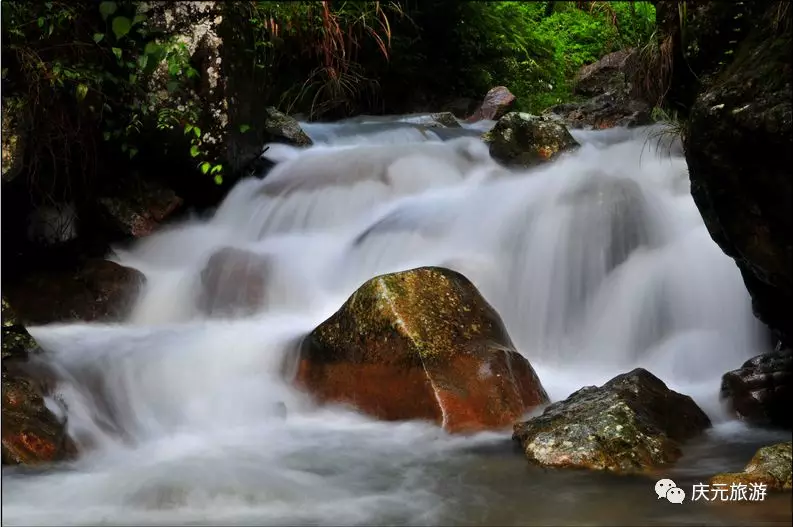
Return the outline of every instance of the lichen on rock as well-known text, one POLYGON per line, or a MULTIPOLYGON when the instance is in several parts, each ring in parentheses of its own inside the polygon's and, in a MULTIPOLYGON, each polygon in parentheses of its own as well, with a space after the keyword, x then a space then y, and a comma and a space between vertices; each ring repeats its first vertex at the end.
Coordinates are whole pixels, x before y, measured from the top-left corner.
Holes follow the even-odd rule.
POLYGON ((579 144, 559 120, 548 116, 539 116, 518 112, 512 112, 507 114, 498 121, 492 129, 483 135, 484 142, 489 145, 491 156, 498 161, 508 166, 528 168, 556 158, 564 152, 577 148, 579 144))
POLYGON ((709 419, 689 397, 669 390, 663 382, 646 370, 639 368, 628 373, 617 376, 600 387, 591 386, 582 388, 564 400, 550 405, 542 414, 514 427, 513 439, 519 442, 528 460, 533 463, 551 467, 570 467, 619 472, 636 472, 672 463, 680 457, 682 442, 700 433, 710 425, 709 419))
POLYGON ((760 448, 750 461, 742 472, 717 474, 710 480, 710 484, 724 484, 728 485, 758 483, 765 484, 769 490, 791 490, 792 471, 791 465, 793 460, 793 443, 789 441, 760 448))
POLYGON ((498 315, 467 279, 460 274, 443 268, 426 267, 376 277, 363 284, 336 313, 314 330, 304 341, 297 381, 321 401, 349 403, 366 413, 385 420, 427 419, 454 433, 507 427, 532 408, 547 402, 547 396, 529 362, 516 351, 498 315))

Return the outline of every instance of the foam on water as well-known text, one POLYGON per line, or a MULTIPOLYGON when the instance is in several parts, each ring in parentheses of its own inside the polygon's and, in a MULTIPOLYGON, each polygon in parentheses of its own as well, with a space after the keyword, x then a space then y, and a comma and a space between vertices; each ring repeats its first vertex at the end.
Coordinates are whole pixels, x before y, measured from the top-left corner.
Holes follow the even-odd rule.
MULTIPOLYGON (((280 162, 268 178, 240 181, 211 219, 178 224, 116 253, 116 260, 145 272, 148 282, 129 322, 121 325, 60 325, 30 329, 61 379, 57 390, 68 412, 70 431, 85 452, 79 460, 43 473, 4 472, 3 508, 4 524, 386 524, 435 524, 453 521, 455 508, 469 500, 471 490, 456 486, 454 472, 443 464, 479 445, 502 445, 504 434, 452 438, 428 423, 380 423, 343 408, 318 408, 282 379, 299 339, 332 313, 361 283, 377 274, 426 265, 446 265, 467 275, 501 314, 519 351, 532 361, 551 397, 557 401, 584 385, 599 384, 636 366, 645 366, 675 389, 693 396, 717 422, 726 420, 716 399, 720 375, 757 352, 761 334, 737 269, 710 239, 688 192, 686 164, 677 151, 656 152, 646 129, 574 133, 584 146, 554 163, 529 171, 507 171, 492 161, 475 138, 440 142, 440 135, 419 130, 422 121, 414 117, 364 120, 305 127, 320 145, 305 152, 276 148, 271 154, 280 162), (200 271, 215 250, 231 246, 257 253, 268 260, 264 308, 253 316, 209 319, 195 307, 200 271), (286 419, 277 409, 286 404, 286 419)), ((492 122, 466 128, 478 133, 492 122)))

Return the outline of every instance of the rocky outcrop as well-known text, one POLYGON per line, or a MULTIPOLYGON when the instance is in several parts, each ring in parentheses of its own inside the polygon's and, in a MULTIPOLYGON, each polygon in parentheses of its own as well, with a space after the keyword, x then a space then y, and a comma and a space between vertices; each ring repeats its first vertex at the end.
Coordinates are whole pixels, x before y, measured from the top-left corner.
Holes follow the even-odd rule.
POLYGON ((662 381, 644 369, 636 369, 631 372, 617 376, 600 387, 591 386, 580 389, 564 400, 548 406, 542 415, 515 425, 513 439, 519 442, 528 460, 532 463, 550 467, 569 467, 620 472, 642 471, 674 462, 681 456, 681 443, 699 434, 711 425, 708 418, 691 398, 668 389, 662 381))
POLYGON ((154 181, 139 177, 117 186, 113 191, 98 198, 97 203, 97 218, 109 239, 139 238, 151 234, 179 210, 183 203, 182 199, 172 190, 154 181))
POLYGON ((568 126, 575 129, 605 129, 622 126, 627 127, 633 127, 647 125, 652 122, 650 106, 645 102, 622 95, 616 95, 612 93, 604 93, 581 102, 575 102, 556 105, 546 110, 543 114, 558 117, 568 126))
POLYGON ((549 400, 530 363, 516 351, 499 316, 464 275, 442 268, 426 267, 377 277, 363 284, 337 312, 313 331, 303 343, 297 382, 321 401, 348 403, 366 413, 384 420, 424 419, 437 423, 450 432, 467 432, 508 427, 527 411, 549 400))
POLYGON ((578 143, 570 134, 566 127, 557 120, 546 116, 536 116, 525 113, 511 112, 500 119, 492 129, 483 135, 483 139, 489 146, 491 156, 496 160, 507 166, 528 168, 556 158, 564 152, 579 147, 578 143))
POLYGON ((198 304, 201 311, 211 315, 249 314, 262 307, 265 299, 265 284, 268 267, 266 260, 260 255, 236 248, 225 248, 213 253, 200 275, 201 289, 199 295, 198 304))
POLYGON ((3 284, 3 294, 15 311, 21 324, 41 324, 79 320, 108 322, 122 320, 127 316, 137 295, 145 280, 143 274, 136 270, 122 266, 110 261, 97 259, 88 261, 75 269, 52 271, 44 270, 31 272, 17 280, 3 284))
POLYGON ((728 487, 732 485, 744 485, 748 487, 752 484, 764 484, 768 490, 791 490, 793 454, 793 443, 787 442, 764 447, 758 450, 742 472, 719 474, 710 479, 710 485, 724 485, 728 487))
POLYGON ((727 373, 722 377, 721 397, 737 417, 753 425, 787 428, 793 428, 793 417, 790 410, 793 406, 793 349, 780 349, 769 353, 755 357, 745 362, 739 369, 727 373))
POLYGON ((482 103, 477 109, 466 121, 470 123, 482 120, 496 120, 504 116, 515 101, 515 97, 505 86, 498 86, 489 90, 482 103))
MULTIPOLYGON (((790 61, 791 33, 791 12, 783 3, 772 3, 764 15, 756 18, 753 31, 727 54, 720 61, 725 64, 703 87, 690 111, 684 141, 693 198, 713 239, 738 265, 751 297, 755 314, 773 330, 788 348, 793 346, 793 319, 790 315, 790 307, 793 303, 793 217, 790 212, 793 190, 789 169, 793 164, 793 115, 791 99, 793 78, 790 61)), ((717 12, 722 2, 711 2, 717 12)))
POLYGON ((573 90, 574 94, 588 97, 592 97, 606 93, 622 95, 630 92, 631 85, 628 73, 630 61, 636 60, 636 51, 630 48, 610 53, 594 63, 583 66, 575 77, 573 90))

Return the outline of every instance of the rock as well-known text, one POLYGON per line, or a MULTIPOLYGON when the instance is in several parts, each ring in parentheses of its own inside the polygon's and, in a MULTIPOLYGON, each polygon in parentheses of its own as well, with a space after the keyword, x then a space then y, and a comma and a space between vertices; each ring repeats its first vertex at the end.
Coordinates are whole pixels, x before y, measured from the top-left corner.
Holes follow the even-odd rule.
POLYGON ((662 381, 644 369, 638 368, 630 372, 617 376, 600 387, 591 386, 580 389, 564 400, 548 406, 542 415, 515 425, 513 439, 518 441, 530 462, 548 467, 570 467, 619 472, 636 472, 672 463, 681 456, 680 446, 682 442, 697 435, 710 426, 710 421, 691 398, 668 389, 662 381))
POLYGON ((483 139, 489 146, 491 156, 496 160, 508 166, 529 167, 554 159, 564 152, 578 147, 579 145, 566 128, 558 121, 549 117, 540 117, 525 113, 511 112, 500 119, 492 129, 483 135, 483 139))
POLYGON ((266 107, 266 118, 264 126, 269 136, 267 142, 278 142, 303 147, 312 145, 312 141, 306 133, 302 129, 297 120, 279 111, 273 107, 266 107))
POLYGON ((65 423, 57 418, 46 406, 43 395, 39 387, 29 379, 10 374, 4 370, 2 376, 2 464, 20 464, 31 465, 59 461, 71 458, 76 452, 75 445, 66 433, 65 423))
POLYGON ((469 98, 457 98, 448 102, 441 104, 440 107, 444 113, 448 112, 460 119, 465 119, 472 115, 480 104, 476 100, 469 98))
POLYGON ((22 172, 24 164, 24 156, 27 139, 26 127, 24 120, 24 112, 18 112, 12 111, 14 107, 10 101, 4 101, 2 108, 2 134, 1 138, 2 154, 2 182, 11 181, 22 172))
POLYGON ((11 358, 25 358, 29 350, 36 348, 37 345, 35 341, 22 324, 4 296, 2 299, 2 359, 11 358))
POLYGON ((632 127, 647 125, 651 123, 651 108, 647 103, 611 93, 603 93, 585 101, 561 104, 552 107, 545 111, 543 115, 556 115, 569 127, 577 129, 583 128, 600 129, 606 129, 619 126, 632 127))
POLYGON ((507 427, 529 410, 549 400, 530 363, 516 351, 499 316, 465 277, 451 270, 434 267, 424 267, 373 278, 360 287, 337 312, 313 331, 304 341, 296 381, 323 402, 346 402, 375 417, 386 420, 424 419, 435 422, 450 432, 469 432, 507 427))
POLYGON ((721 398, 726 401, 730 409, 740 418, 753 425, 789 428, 793 428, 793 419, 789 410, 793 405, 793 349, 781 349, 752 358, 745 362, 741 368, 727 373, 722 377, 721 398))
POLYGON ((618 95, 627 95, 630 91, 630 81, 626 73, 630 62, 635 59, 636 52, 629 48, 609 53, 594 63, 583 66, 579 71, 574 81, 573 93, 587 97, 593 97, 607 93, 618 95))
POLYGON ((439 125, 448 128, 461 128, 461 124, 460 124, 455 116, 450 112, 431 113, 432 120, 439 125))
POLYGON ((215 252, 209 259, 200 276, 202 287, 198 303, 202 312, 213 315, 220 314, 227 315, 252 313, 264 305, 265 281, 268 270, 267 262, 259 255, 244 250, 228 247, 215 252))
POLYGON ((4 296, 17 313, 20 324, 42 324, 76 320, 109 322, 123 320, 129 313, 136 296, 145 281, 144 275, 136 270, 109 261, 96 259, 88 261, 76 269, 56 271, 37 271, 29 273, 17 280, 4 283, 4 296))
POLYGON ((132 238, 144 237, 154 232, 160 225, 180 208, 183 202, 173 191, 153 181, 139 177, 112 190, 110 195, 106 195, 98 199, 99 215, 99 221, 104 221, 107 229, 112 231, 117 236, 132 238))
POLYGON ((470 123, 482 120, 496 120, 505 115, 515 100, 515 96, 504 86, 498 86, 489 90, 482 103, 472 116, 466 120, 470 123))
POLYGON ((790 213, 793 186, 788 167, 793 165, 793 112, 791 103, 793 78, 790 61, 791 33, 791 14, 788 8, 778 20, 776 8, 782 4, 772 3, 763 17, 758 17, 754 28, 735 50, 734 58, 705 86, 691 109, 684 136, 684 146, 691 184, 691 193, 711 236, 724 252, 735 260, 751 297, 755 315, 773 330, 786 347, 793 347, 793 319, 789 311, 793 301, 793 217, 790 213))
POLYGON ((743 472, 718 474, 710 479, 710 485, 720 484, 729 486, 734 485, 766 484, 768 490, 790 490, 792 477, 791 465, 793 461, 792 444, 790 441, 760 448, 746 466, 743 472))

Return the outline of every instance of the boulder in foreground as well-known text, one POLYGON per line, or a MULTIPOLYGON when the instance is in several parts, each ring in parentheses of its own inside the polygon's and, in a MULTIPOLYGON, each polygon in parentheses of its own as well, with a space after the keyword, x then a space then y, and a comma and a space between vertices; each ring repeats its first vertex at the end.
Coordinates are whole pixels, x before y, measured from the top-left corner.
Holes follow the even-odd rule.
POLYGON ((313 331, 304 342, 296 381, 321 401, 348 403, 368 414, 384 420, 405 420, 422 419, 435 422, 450 432, 471 432, 508 427, 529 410, 549 400, 530 363, 516 351, 499 316, 480 294, 472 283, 459 273, 444 268, 424 267, 373 278, 360 287, 337 312, 313 331))
POLYGON ((710 420, 691 398, 668 389, 662 381, 644 369, 638 368, 630 372, 617 376, 600 387, 591 386, 580 389, 564 400, 548 406, 542 415, 515 425, 513 439, 519 441, 526 456, 530 462, 549 467, 569 467, 620 472, 636 472, 674 462, 681 456, 680 446, 682 442, 699 434, 710 426, 710 420))
POLYGON ((491 156, 498 161, 507 166, 528 168, 556 158, 562 153, 578 147, 578 143, 560 121, 546 116, 535 116, 527 113, 511 112, 500 119, 491 130, 483 135, 483 139, 489 146, 491 156))
POLYGON ((791 464, 793 460, 792 450, 793 442, 786 442, 760 448, 747 465, 742 473, 722 473, 711 478, 710 484, 736 485, 765 484, 768 490, 791 490, 792 473, 791 464))

